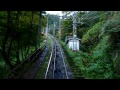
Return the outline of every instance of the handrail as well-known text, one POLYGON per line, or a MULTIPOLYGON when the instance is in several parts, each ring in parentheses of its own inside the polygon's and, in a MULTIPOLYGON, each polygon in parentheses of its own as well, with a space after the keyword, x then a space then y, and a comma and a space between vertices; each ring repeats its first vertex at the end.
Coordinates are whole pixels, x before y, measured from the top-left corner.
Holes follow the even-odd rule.
MULTIPOLYGON (((28 60, 32 57, 32 55, 36 54, 35 53, 38 55, 40 55, 36 53, 39 49, 40 51, 40 48, 39 48, 33 52, 27 59, 22 62, 12 70, 4 77, 2 78, 5 79, 6 78, 13 72, 21 66, 27 61, 33 61, 33 58, 32 60, 28 60)), ((46 47, 46 43, 45 45, 42 49, 42 50, 46 47)), ((37 52, 40 53, 40 52, 41 51, 37 52)), ((34 59, 35 59, 35 58, 34 57, 34 59)))

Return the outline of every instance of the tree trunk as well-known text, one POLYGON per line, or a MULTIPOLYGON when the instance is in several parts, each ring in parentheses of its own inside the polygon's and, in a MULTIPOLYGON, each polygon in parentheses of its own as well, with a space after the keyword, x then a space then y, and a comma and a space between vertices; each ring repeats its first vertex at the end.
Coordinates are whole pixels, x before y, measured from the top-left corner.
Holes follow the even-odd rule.
MULTIPOLYGON (((3 39, 2 48, 2 56, 6 64, 11 71, 13 68, 13 66, 10 61, 9 54, 9 52, 7 56, 6 50, 6 46, 5 46, 7 41, 9 37, 9 34, 11 30, 10 29, 10 11, 7 11, 7 16, 8 14, 7 21, 7 29, 5 35, 3 39)), ((11 48, 11 44, 10 43, 10 47, 9 50, 11 48)))
POLYGON ((41 36, 41 21, 42 11, 40 11, 39 13, 39 17, 38 28, 37 39, 36 50, 40 45, 40 40, 39 36, 41 36))
POLYGON ((25 57, 26 59, 30 48, 30 45, 29 45, 26 51, 25 57))
MULTIPOLYGON (((17 34, 17 48, 16 52, 17 64, 20 64, 19 51, 20 51, 19 47, 20 49, 20 35, 18 31, 17 34)), ((17 32, 19 21, 19 13, 21 12, 17 11, 16 18, 16 30, 17 32)))

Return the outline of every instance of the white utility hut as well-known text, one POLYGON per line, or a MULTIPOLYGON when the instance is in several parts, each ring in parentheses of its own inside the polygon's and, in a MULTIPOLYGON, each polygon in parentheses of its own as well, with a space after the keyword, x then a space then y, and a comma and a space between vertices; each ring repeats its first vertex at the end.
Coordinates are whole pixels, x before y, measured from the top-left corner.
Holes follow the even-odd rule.
POLYGON ((73 36, 67 36, 65 40, 66 44, 67 44, 68 48, 74 51, 79 51, 80 47, 80 40, 82 40, 76 37, 77 36, 71 37, 73 36))

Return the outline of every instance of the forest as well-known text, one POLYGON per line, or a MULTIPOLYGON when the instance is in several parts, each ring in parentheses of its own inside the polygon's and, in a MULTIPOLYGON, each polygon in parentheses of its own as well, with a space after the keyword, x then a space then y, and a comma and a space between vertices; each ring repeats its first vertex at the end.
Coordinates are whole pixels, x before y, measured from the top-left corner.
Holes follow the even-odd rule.
POLYGON ((46 38, 44 37, 45 29, 47 25, 47 17, 48 19, 49 33, 53 35, 54 22, 56 22, 55 32, 55 36, 60 43, 65 53, 68 58, 68 61, 73 61, 76 66, 78 66, 79 69, 83 75, 86 79, 113 79, 120 78, 120 55, 119 57, 120 51, 120 12, 118 11, 77 11, 77 16, 80 20, 80 23, 77 23, 77 37, 81 39, 80 44, 80 50, 76 52, 74 52, 67 47, 65 41, 65 37, 68 36, 72 36, 73 34, 72 17, 71 13, 74 11, 62 11, 62 13, 66 16, 65 18, 61 18, 61 38, 59 41, 59 19, 60 19, 58 15, 52 15, 48 14, 47 15, 45 11, 0 11, 0 78, 3 78, 7 73, 13 69, 23 61, 33 52, 39 48, 42 48, 42 44, 43 42, 46 38))
POLYGON ((0 14, 0 78, 1 78, 18 65, 24 60, 34 51, 41 46, 40 42, 42 42, 42 38, 40 38, 42 34, 39 32, 41 32, 41 28, 46 26, 46 22, 45 11, 39 11, 41 12, 33 11, 1 11, 0 14))

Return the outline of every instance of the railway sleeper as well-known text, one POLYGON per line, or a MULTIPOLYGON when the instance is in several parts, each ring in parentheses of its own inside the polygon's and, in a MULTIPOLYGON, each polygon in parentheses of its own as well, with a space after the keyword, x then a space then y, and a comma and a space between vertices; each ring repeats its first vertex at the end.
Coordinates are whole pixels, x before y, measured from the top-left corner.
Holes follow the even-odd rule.
POLYGON ((56 57, 59 57, 59 54, 56 54, 56 57))
POLYGON ((56 49, 56 52, 58 52, 58 49, 56 49))
POLYGON ((59 69, 55 69, 55 71, 53 72, 57 73, 61 73, 61 70, 59 69))
POLYGON ((54 65, 54 61, 50 61, 52 62, 52 65, 54 65))
POLYGON ((55 64, 57 64, 57 61, 55 59, 55 64))

